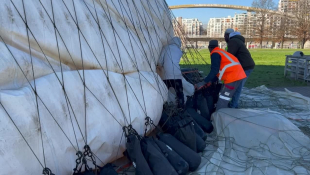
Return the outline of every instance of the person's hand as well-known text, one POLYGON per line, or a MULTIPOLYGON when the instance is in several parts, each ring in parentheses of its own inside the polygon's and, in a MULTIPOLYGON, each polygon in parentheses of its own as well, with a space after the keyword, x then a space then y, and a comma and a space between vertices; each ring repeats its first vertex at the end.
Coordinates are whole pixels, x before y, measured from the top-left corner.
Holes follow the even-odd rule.
POLYGON ((195 85, 195 89, 198 90, 208 87, 211 85, 211 82, 206 83, 203 81, 201 82, 200 82, 196 84, 195 85))
POLYGON ((202 89, 206 84, 203 80, 202 82, 200 82, 196 84, 195 85, 195 89, 198 90, 202 89))

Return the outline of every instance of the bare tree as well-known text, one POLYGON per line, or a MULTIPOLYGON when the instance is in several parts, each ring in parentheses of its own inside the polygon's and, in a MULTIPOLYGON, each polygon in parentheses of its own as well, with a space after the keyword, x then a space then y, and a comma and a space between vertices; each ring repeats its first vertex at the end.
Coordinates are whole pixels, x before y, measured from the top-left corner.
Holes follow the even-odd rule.
POLYGON ((298 0, 300 1, 296 1, 294 5, 296 6, 293 10, 293 14, 294 14, 296 18, 293 20, 292 29, 292 34, 296 36, 299 41, 301 45, 301 49, 304 49, 305 44, 310 38, 310 0, 298 0))
POLYGON ((284 42, 288 40, 287 38, 291 36, 291 31, 292 25, 291 20, 288 16, 287 11, 285 11, 284 13, 283 11, 283 16, 275 16, 274 19, 274 25, 272 30, 273 30, 274 41, 276 42, 280 42, 281 43, 281 47, 283 50, 283 46, 284 42))
POLYGON ((254 25, 255 37, 257 37, 257 40, 260 44, 260 48, 262 48, 262 43, 264 39, 268 37, 269 34, 270 36, 270 20, 272 16, 269 14, 269 10, 273 10, 275 9, 275 5, 273 1, 274 0, 253 0, 252 4, 252 8, 253 7, 260 9, 257 12, 257 22, 255 27, 254 25))

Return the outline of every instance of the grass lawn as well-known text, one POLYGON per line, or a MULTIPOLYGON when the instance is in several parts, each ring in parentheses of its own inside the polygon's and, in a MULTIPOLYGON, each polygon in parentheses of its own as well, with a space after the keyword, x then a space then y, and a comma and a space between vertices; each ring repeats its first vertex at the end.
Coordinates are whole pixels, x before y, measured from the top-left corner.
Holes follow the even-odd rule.
MULTIPOLYGON (((283 87, 302 86, 307 85, 301 81, 297 81, 288 79, 289 78, 284 78, 284 73, 285 61, 286 55, 291 55, 298 50, 290 49, 251 49, 250 51, 253 58, 256 64, 256 67, 247 81, 245 87, 256 87, 261 85, 265 85, 268 87, 283 87)), ((199 51, 203 59, 194 59, 194 57, 188 53, 186 54, 189 59, 191 65, 190 67, 195 67, 204 72, 205 76, 209 73, 210 69, 210 54, 208 49, 204 49, 199 51)), ((183 59, 181 61, 181 67, 189 67, 183 59)), ((310 50, 302 50, 305 55, 310 55, 310 50)))

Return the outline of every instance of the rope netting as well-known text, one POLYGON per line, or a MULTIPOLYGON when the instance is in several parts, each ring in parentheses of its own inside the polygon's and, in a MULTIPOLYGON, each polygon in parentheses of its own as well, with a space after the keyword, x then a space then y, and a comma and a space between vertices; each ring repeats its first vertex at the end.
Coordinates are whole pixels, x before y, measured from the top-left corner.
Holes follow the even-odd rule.
MULTIPOLYGON (((2 0, 0 4, 0 55, 1 59, 0 74, 0 121, 1 129, 0 154, 3 153, 0 163, 11 165, 2 171, 6 174, 31 174, 35 173, 52 174, 70 174, 74 168, 78 172, 83 155, 91 167, 101 166, 122 156, 125 144, 124 127, 133 127, 141 135, 145 130, 144 119, 149 116, 156 124, 159 120, 164 104, 167 100, 168 90, 157 73, 157 67, 162 50, 175 35, 182 40, 183 62, 185 67, 195 70, 190 77, 183 75, 189 83, 194 84, 202 80, 195 66, 208 64, 196 49, 186 46, 187 39, 181 25, 177 23, 171 11, 164 0, 145 1, 141 0, 67 0, 2 0), (21 169, 12 169, 13 165, 21 169)), ((208 137, 208 146, 202 156, 206 160, 197 173, 204 174, 255 173, 270 174, 265 167, 274 167, 278 170, 294 172, 296 167, 304 167, 299 171, 309 173, 309 144, 300 143, 296 135, 301 130, 278 130, 277 134, 284 134, 291 140, 285 141, 281 140, 284 146, 293 141, 296 147, 289 148, 292 152, 291 156, 281 155, 271 149, 267 143, 270 139, 253 147, 247 147, 239 143, 234 136, 226 135, 229 124, 220 130, 220 126, 208 137), (230 146, 227 152, 228 141, 230 146)), ((262 96, 262 91, 245 90, 242 100, 242 107, 253 108, 266 108, 271 104, 279 107, 269 109, 287 115, 309 113, 309 107, 298 105, 292 106, 296 101, 288 101, 283 97, 268 91, 262 96)), ((300 127, 307 128, 309 115, 305 115, 299 123, 300 127)), ((251 122, 244 118, 237 118, 229 112, 226 115, 238 121, 251 122)), ((254 117, 266 116, 270 113, 264 111, 254 117)), ((133 167, 127 167, 123 173, 130 173, 133 167)), ((173 69, 181 69, 174 63, 173 69)), ((268 128, 260 125, 261 129, 268 128)))
MULTIPOLYGON (((120 1, 104 1, 86 0, 82 1, 46 0, 34 0, 30 1, 18 0, 3 0, 1 4, 1 23, 0 38, 2 63, 1 77, 6 77, 1 80, 1 115, 5 122, 11 121, 9 129, 17 131, 43 170, 44 174, 63 171, 53 163, 54 157, 49 157, 56 148, 52 147, 69 149, 78 155, 87 148, 93 156, 87 157, 90 162, 103 164, 122 155, 124 140, 123 134, 114 134, 119 141, 111 146, 115 148, 110 156, 100 154, 100 146, 91 144, 95 138, 93 128, 95 116, 108 121, 108 125, 119 126, 119 131, 125 126, 133 125, 138 132, 143 130, 143 123, 138 121, 137 117, 144 121, 144 117, 151 116, 156 122, 161 113, 163 103, 167 97, 167 90, 156 72, 156 67, 161 50, 174 35, 171 19, 171 13, 165 1, 120 1), (55 146, 52 135, 48 132, 54 132, 58 137, 68 141, 55 146), (29 122, 22 123, 21 118, 26 118, 35 122, 28 126, 29 122), (100 108, 104 113, 97 112, 93 107, 100 108), (17 110, 31 112, 16 113, 17 110), (10 95, 23 97, 15 99, 10 95), (154 108, 153 101, 158 103, 154 108), (40 143, 40 148, 36 142, 40 143), (156 113, 152 114, 155 109, 156 113)), ((185 48, 192 58, 201 59, 195 50, 185 48)), ((28 173, 32 169, 39 171, 35 162, 33 166, 21 168, 28 173)), ((186 65, 191 65, 191 59, 184 57, 186 65)))

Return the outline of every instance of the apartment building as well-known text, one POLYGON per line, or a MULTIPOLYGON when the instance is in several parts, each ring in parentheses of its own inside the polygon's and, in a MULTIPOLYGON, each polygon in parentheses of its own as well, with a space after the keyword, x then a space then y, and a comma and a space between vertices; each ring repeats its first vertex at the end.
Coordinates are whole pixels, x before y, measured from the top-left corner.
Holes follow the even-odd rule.
POLYGON ((297 7, 297 4, 299 0, 279 0, 278 6, 278 10, 282 12, 287 12, 291 13, 294 12, 297 7))
MULTIPOLYGON (((184 31, 187 36, 194 36, 201 35, 202 33, 203 28, 202 26, 202 22, 201 22, 196 18, 188 19, 180 17, 178 17, 174 20, 180 25, 181 25, 184 31)), ((177 26, 176 24, 173 26, 177 26)))
POLYGON ((228 28, 233 28, 234 21, 235 19, 233 17, 229 16, 225 18, 210 18, 210 20, 207 26, 207 36, 210 37, 223 37, 223 35, 224 31, 228 28))
POLYGON ((210 19, 207 26, 207 36, 210 37, 223 37, 225 30, 229 28, 233 28, 235 30, 240 32, 244 35, 251 35, 253 32, 253 26, 256 26, 256 21, 257 21, 255 13, 247 12, 249 13, 235 14, 234 17, 229 16, 222 18, 210 18, 210 19))

